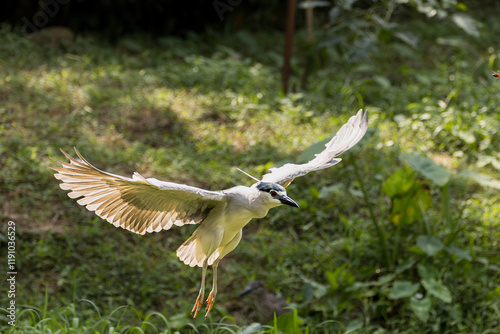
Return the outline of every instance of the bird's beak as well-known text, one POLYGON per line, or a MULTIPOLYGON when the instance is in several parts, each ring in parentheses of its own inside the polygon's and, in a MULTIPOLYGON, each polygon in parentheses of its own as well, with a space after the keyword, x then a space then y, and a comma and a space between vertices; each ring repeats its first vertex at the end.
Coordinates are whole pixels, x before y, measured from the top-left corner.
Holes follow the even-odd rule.
POLYGON ((239 293, 239 295, 240 297, 251 293, 253 292, 253 289, 249 286, 244 290, 239 293))
POLYGON ((293 199, 286 195, 284 195, 279 198, 279 199, 281 203, 287 205, 299 208, 299 206, 293 199))

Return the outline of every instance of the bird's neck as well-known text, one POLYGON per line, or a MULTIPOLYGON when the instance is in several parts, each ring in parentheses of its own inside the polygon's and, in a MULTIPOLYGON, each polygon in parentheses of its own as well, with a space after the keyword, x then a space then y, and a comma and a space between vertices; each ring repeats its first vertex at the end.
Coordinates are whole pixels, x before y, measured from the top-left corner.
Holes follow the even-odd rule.
POLYGON ((271 208, 279 205, 279 203, 271 203, 268 201, 269 197, 266 193, 260 191, 254 187, 249 187, 239 186, 224 191, 228 195, 229 201, 232 201, 230 207, 239 208, 238 210, 245 208, 251 218, 263 218, 271 208))

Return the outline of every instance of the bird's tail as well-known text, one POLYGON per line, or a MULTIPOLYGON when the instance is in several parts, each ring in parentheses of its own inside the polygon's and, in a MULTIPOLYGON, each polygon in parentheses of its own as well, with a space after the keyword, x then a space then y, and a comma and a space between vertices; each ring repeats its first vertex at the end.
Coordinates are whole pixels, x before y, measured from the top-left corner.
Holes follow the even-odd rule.
POLYGON ((201 242, 197 238, 196 233, 189 238, 178 248, 176 253, 180 260, 186 264, 192 267, 197 266, 202 267, 206 257, 205 253, 203 252, 201 242))

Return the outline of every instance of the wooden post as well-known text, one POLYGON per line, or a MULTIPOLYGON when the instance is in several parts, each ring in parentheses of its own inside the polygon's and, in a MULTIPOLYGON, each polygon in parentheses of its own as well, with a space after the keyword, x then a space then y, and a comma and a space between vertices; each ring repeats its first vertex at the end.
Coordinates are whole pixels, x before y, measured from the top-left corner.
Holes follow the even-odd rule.
POLYGON ((293 46, 293 37, 294 33, 295 19, 297 4, 297 0, 288 0, 287 5, 287 12, 286 31, 284 57, 284 62, 282 72, 282 79, 283 91, 287 95, 289 87, 288 88, 290 73, 290 63, 293 46))
POLYGON ((307 37, 307 41, 308 43, 312 43, 313 39, 314 39, 313 30, 314 23, 313 22, 314 15, 313 12, 314 8, 311 6, 309 6, 305 8, 306 14, 306 25, 307 37))

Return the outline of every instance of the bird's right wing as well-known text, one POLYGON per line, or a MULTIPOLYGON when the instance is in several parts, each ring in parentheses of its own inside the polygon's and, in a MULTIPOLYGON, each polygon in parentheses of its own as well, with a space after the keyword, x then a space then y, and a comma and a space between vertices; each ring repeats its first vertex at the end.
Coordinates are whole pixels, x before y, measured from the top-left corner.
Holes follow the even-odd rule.
POLYGON ((337 156, 351 148, 359 142, 365 134, 368 128, 368 112, 366 111, 363 116, 363 110, 359 110, 357 114, 351 117, 346 124, 344 124, 334 137, 326 144, 326 148, 313 159, 307 163, 303 164, 286 164, 280 167, 270 169, 271 172, 264 175, 262 179, 263 182, 270 182, 280 184, 286 188, 296 177, 304 175, 309 172, 330 167, 341 161, 337 156))
POLYGON ((133 178, 129 178, 99 170, 84 159, 82 155, 74 148, 80 160, 75 159, 61 149, 63 154, 69 159, 70 163, 54 160, 62 165, 62 167, 49 167, 58 172, 54 176, 64 182, 59 185, 63 190, 72 190, 67 194, 71 198, 83 197, 76 202, 97 214, 100 217, 115 225, 139 234, 170 229, 173 225, 196 224, 201 222, 209 213, 212 209, 219 205, 226 205, 226 197, 223 192, 206 190, 186 185, 160 181, 153 178, 145 178, 135 172, 133 178))

